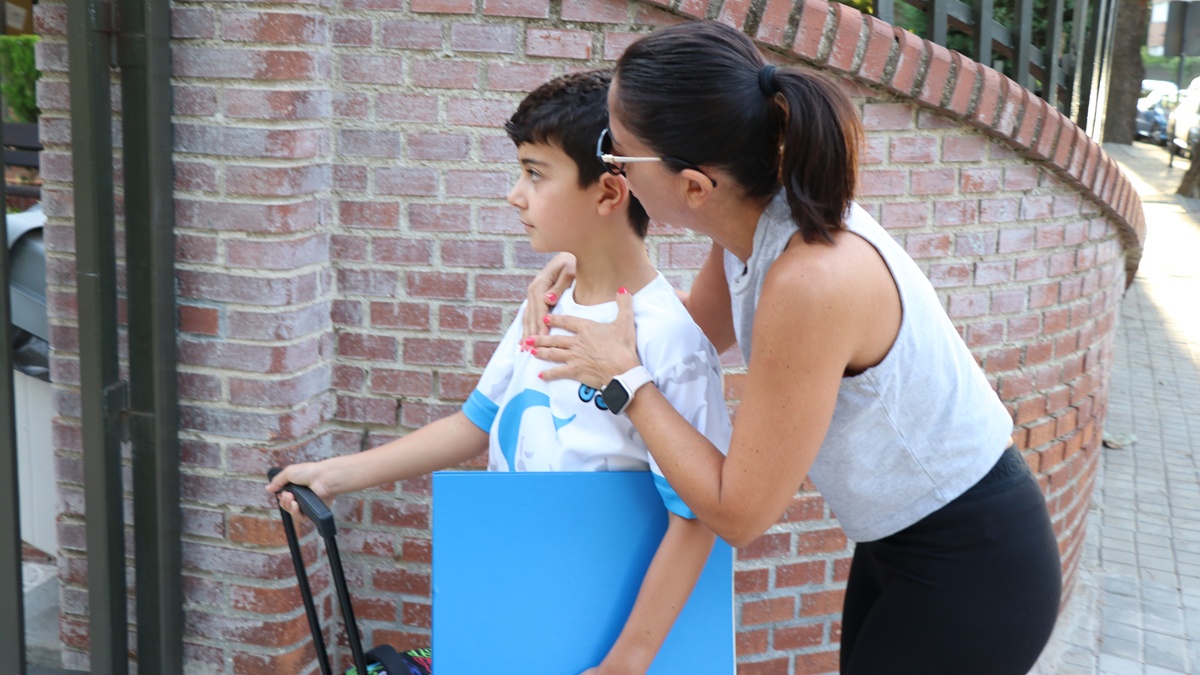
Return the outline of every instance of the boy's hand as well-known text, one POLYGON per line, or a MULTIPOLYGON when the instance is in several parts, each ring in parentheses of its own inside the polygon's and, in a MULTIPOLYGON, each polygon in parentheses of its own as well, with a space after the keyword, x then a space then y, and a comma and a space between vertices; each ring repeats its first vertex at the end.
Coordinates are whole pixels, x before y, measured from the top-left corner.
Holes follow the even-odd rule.
POLYGON ((560 253, 553 257, 531 282, 527 290, 527 304, 523 319, 523 339, 548 334, 549 328, 543 321, 565 290, 575 280, 575 257, 569 253, 560 253))
POLYGON ((328 505, 335 495, 322 483, 320 476, 322 469, 319 462, 306 462, 287 466, 269 482, 265 489, 278 497, 279 505, 287 511, 294 517, 298 518, 302 516, 299 506, 291 492, 282 490, 288 483, 307 486, 328 505))

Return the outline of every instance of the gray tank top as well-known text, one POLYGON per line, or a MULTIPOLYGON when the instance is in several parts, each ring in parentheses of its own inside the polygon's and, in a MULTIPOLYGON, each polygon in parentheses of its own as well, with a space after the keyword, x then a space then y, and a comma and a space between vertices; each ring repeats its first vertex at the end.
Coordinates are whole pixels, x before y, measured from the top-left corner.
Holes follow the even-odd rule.
MULTIPOLYGON (((930 282, 901 247, 856 203, 847 213, 847 228, 870 243, 884 259, 898 288, 903 312, 900 330, 887 356, 877 365, 860 374, 842 379, 831 425, 809 474, 851 540, 870 541, 898 532, 955 499, 986 474, 1009 444, 1014 423, 946 314, 930 282)), ((751 258, 744 263, 726 251, 724 263, 731 294, 733 325, 744 359, 750 364, 752 325, 765 276, 797 229, 782 194, 775 197, 758 221, 751 258)))

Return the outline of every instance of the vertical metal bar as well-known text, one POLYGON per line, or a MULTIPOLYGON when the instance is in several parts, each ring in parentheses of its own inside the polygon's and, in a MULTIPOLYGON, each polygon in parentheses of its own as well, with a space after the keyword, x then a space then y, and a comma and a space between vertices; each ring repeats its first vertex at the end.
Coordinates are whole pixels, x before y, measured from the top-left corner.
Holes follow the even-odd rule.
POLYGON ((1095 38, 1094 60, 1092 64, 1091 101, 1088 113, 1087 134, 1102 143, 1103 126, 1106 109, 1108 86, 1108 66, 1111 60, 1111 47, 1114 35, 1116 8, 1116 0, 1100 0, 1097 7, 1097 16, 1095 38))
POLYGON ((1043 97, 1056 109, 1063 110, 1058 92, 1062 77, 1061 57, 1063 17, 1065 5, 1065 0, 1051 0, 1051 14, 1045 41, 1044 61, 1045 73, 1043 84, 1043 97))
POLYGON ((1090 87, 1085 76, 1085 65, 1090 63, 1086 57, 1086 48, 1091 20, 1091 12, 1089 12, 1089 0, 1075 0, 1073 16, 1071 44, 1068 54, 1072 57, 1071 96, 1070 118, 1080 127, 1086 129, 1087 103, 1085 92, 1089 91, 1090 87))
POLYGON ((138 672, 157 675, 183 672, 183 613, 176 365, 176 315, 174 278, 173 185, 170 70, 170 9, 168 0, 120 0, 118 61, 121 68, 129 351, 140 356, 129 361, 134 520, 138 672))
POLYGON ((1013 79, 1020 85, 1029 89, 1033 89, 1030 82, 1030 61, 1032 49, 1032 26, 1033 0, 1016 0, 1018 14, 1017 19, 1017 29, 1014 36, 1013 55, 1013 79))
POLYGON ((1108 86, 1105 79, 1104 66, 1108 50, 1112 19, 1112 0, 1099 0, 1096 5, 1096 17, 1088 41, 1087 57, 1088 61, 1088 90, 1087 123, 1084 127, 1084 131, 1099 142, 1104 130, 1104 114, 1105 102, 1102 97, 1108 86))
POLYGON ((929 6, 929 16, 930 22, 928 39, 937 44, 943 46, 947 46, 948 42, 948 0, 931 0, 929 6))
POLYGON ((76 235, 81 397, 88 557, 90 672, 121 675, 128 673, 128 651, 120 429, 110 412, 121 392, 117 360, 116 287, 110 85, 111 33, 111 7, 96 0, 69 0, 68 13, 72 144, 76 235))
MULTIPOLYGON (((0 256, 0 359, 0 434, 0 673, 25 673, 25 658, 24 594, 23 589, 17 442, 12 352, 11 307, 9 284, 9 251, 7 246, 0 256)), ((5 185, 0 180, 0 205, 6 204, 5 185)), ((7 218, 6 213, 0 215, 7 233, 7 218)))
POLYGON ((974 37, 975 59, 980 63, 987 66, 992 66, 992 45, 994 37, 994 29, 995 23, 993 18, 994 8, 994 0, 975 0, 975 33, 974 37))
POLYGON ((894 23, 894 0, 875 0, 874 5, 874 15, 881 20, 890 23, 894 23))

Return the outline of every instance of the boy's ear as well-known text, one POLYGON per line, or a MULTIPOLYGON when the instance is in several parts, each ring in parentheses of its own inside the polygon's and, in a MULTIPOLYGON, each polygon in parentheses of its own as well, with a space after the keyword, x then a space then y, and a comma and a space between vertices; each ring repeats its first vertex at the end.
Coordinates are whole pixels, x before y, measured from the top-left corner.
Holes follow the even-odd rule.
POLYGON ((622 212, 629 207, 629 192, 628 185, 624 176, 611 174, 606 172, 598 179, 599 194, 597 209, 599 215, 606 216, 622 212))
POLYGON ((703 173, 694 169, 687 168, 678 173, 680 180, 684 181, 683 189, 688 205, 693 208, 699 207, 709 199, 715 187, 710 178, 703 173))

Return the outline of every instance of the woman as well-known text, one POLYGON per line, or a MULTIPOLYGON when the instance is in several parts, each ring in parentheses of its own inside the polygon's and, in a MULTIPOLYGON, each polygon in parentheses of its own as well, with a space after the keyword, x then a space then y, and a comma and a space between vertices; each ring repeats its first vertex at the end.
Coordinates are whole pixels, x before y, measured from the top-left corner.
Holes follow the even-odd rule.
MULTIPOLYGON (((943 310, 932 287, 909 257, 853 200, 862 127, 847 95, 821 77, 768 65, 744 34, 716 22, 695 22, 662 29, 634 43, 619 60, 609 96, 610 128, 599 140, 597 153, 612 173, 622 173, 652 218, 710 236, 714 244, 686 299, 686 307, 720 352, 737 342, 748 365, 747 381, 727 458, 686 423, 651 383, 633 389, 621 376, 640 365, 627 295, 617 297, 622 314, 611 325, 529 311, 526 328, 543 358, 562 363, 543 377, 573 379, 617 397, 671 484, 704 523, 733 545, 745 545, 778 520, 806 476, 811 477, 856 545, 843 611, 841 671, 851 675, 885 673, 1026 674, 1051 634, 1062 586, 1059 552, 1043 496, 1011 439, 1012 421, 943 310), (547 336, 538 322, 572 332, 571 336, 547 336)), ((571 260, 554 260, 531 286, 531 307, 550 301, 571 277, 571 260)))

